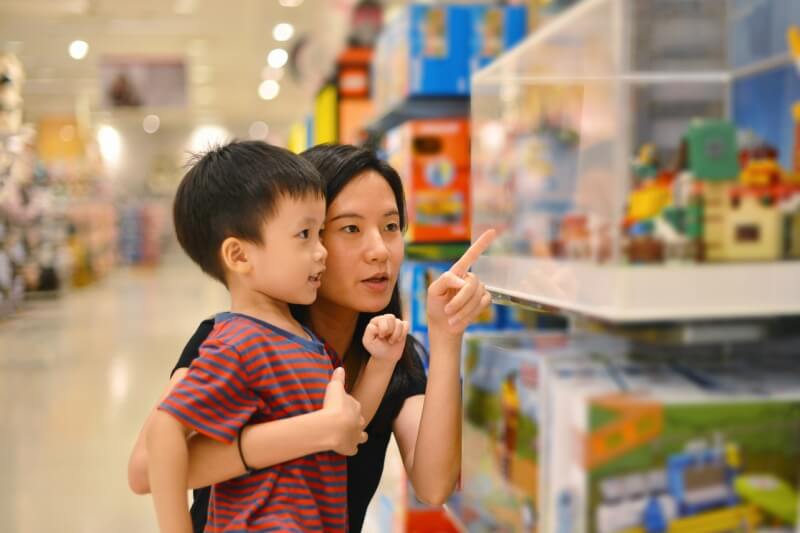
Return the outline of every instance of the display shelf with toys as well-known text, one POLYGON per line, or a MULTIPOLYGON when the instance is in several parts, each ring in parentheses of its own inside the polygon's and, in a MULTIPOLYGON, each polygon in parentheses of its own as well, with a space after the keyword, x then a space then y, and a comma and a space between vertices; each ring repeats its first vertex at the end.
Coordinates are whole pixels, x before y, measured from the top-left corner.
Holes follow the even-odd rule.
POLYGON ((798 435, 800 431, 800 388, 797 381, 797 336, 767 342, 741 343, 734 347, 667 347, 590 334, 570 335, 525 332, 511 336, 477 331, 466 336, 462 362, 464 381, 464 454, 461 492, 450 507, 469 531, 492 531, 624 533, 754 531, 794 531, 798 524, 798 435))
POLYGON ((494 292, 611 321, 675 320, 800 314, 800 263, 797 256, 800 221, 800 109, 800 71, 792 58, 800 58, 800 7, 790 0, 756 1, 748 8, 740 2, 693 2, 641 0, 583 0, 472 78, 473 233, 495 227, 499 234, 491 251, 475 265, 475 270, 494 292), (780 47, 775 32, 762 32, 765 23, 780 30, 780 47))
POLYGON ((374 142, 389 131, 410 120, 467 117, 470 111, 470 77, 478 70, 523 39, 527 30, 527 9, 523 6, 494 6, 486 3, 436 5, 412 4, 404 7, 395 18, 389 21, 377 42, 373 66, 373 98, 376 116, 366 129, 374 142))
POLYGON ((14 55, 0 53, 0 318, 17 310, 25 299, 44 296, 50 297, 59 295, 66 285, 71 266, 71 259, 66 241, 66 220, 58 207, 51 174, 39 159, 37 149, 39 133, 33 126, 22 123, 23 114, 22 87, 24 72, 22 65, 14 55))

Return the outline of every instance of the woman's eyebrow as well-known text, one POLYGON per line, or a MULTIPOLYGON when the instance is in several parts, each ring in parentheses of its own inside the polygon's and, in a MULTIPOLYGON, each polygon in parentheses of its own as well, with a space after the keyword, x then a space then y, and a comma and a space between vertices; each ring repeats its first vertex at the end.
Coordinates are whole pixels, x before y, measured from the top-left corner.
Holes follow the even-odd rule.
POLYGON ((361 215, 354 213, 342 213, 330 219, 329 222, 332 222, 339 219, 346 218, 357 218, 361 219, 365 218, 361 215))
MULTIPOLYGON (((339 219, 346 218, 353 218, 362 219, 366 218, 363 215, 355 213, 349 213, 345 212, 347 213, 342 213, 336 216, 331 218, 328 222, 333 222, 339 219)), ((399 216, 399 211, 395 208, 384 213, 382 217, 395 216, 399 216)))

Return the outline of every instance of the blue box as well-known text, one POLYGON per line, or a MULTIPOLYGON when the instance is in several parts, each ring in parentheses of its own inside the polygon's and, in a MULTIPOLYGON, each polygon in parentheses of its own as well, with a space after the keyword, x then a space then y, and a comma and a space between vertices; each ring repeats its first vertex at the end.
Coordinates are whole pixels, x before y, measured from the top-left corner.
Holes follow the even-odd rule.
POLYGON ((374 99, 378 110, 386 110, 409 97, 431 96, 437 97, 469 95, 469 48, 473 7, 460 5, 431 6, 427 5, 410 5, 386 26, 377 43, 373 71, 374 99))
POLYGON ((516 6, 500 7, 481 5, 472 7, 470 53, 470 70, 472 74, 490 63, 502 53, 510 49, 526 37, 527 29, 528 12, 526 6, 516 6))
MULTIPOLYGON (((400 287, 402 298, 404 319, 410 321, 410 334, 427 334, 428 330, 426 305, 427 301, 427 289, 430 284, 451 267, 452 263, 448 262, 434 262, 414 261, 406 260, 402 267, 400 277, 400 287)), ((503 326, 503 313, 500 305, 492 304, 477 321, 468 327, 466 331, 499 331, 503 326)), ((427 335, 417 335, 418 338, 427 340, 427 335)))

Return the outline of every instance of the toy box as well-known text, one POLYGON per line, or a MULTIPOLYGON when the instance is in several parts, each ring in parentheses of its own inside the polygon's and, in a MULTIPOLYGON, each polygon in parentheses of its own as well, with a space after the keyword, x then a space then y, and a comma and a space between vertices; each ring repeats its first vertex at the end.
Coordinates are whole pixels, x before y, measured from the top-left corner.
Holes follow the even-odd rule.
POLYGON ((431 119, 410 121, 389 132, 386 141, 388 160, 403 178, 408 207, 408 228, 405 238, 410 242, 421 243, 463 241, 470 241, 470 170, 469 119, 452 118, 448 119, 431 119))
POLYGON ((408 97, 431 96, 463 96, 469 94, 469 47, 464 45, 470 42, 471 7, 458 5, 431 6, 427 5, 409 5, 385 26, 376 46, 375 62, 373 69, 374 97, 377 109, 386 110, 408 97))
POLYGON ((482 5, 473 7, 472 13, 471 38, 470 71, 474 73, 493 61, 503 52, 508 50, 525 38, 527 31, 527 7, 519 5, 503 7, 482 5))
POLYGON ((526 333, 500 335, 474 333, 465 336, 463 353, 464 419, 463 431, 462 488, 456 512, 469 531, 535 531, 538 518, 539 449, 537 434, 541 431, 539 407, 539 360, 559 351, 568 341, 562 334, 536 334, 526 333))
MULTIPOLYGON (((800 460, 800 388, 783 385, 780 397, 754 392, 752 387, 736 386, 746 384, 745 369, 722 369, 724 387, 705 387, 698 378, 704 371, 692 375, 677 371, 668 364, 626 363, 613 362, 606 365, 610 379, 580 384, 559 375, 558 370, 544 375, 549 387, 548 408, 555 412, 553 430, 546 438, 551 441, 552 455, 545 459, 552 468, 547 512, 549 531, 614 533, 672 531, 712 532, 737 530, 758 531, 793 531, 797 523, 798 481, 797 465, 800 460)), ((779 373, 765 373, 764 380, 781 379, 779 373)))
POLYGON ((689 2, 681 0, 585 0, 574 4, 499 60, 482 69, 472 77, 472 222, 475 235, 493 227, 499 233, 491 249, 475 263, 475 271, 495 292, 612 321, 647 321, 797 314, 800 310, 800 263, 796 262, 800 184, 796 177, 798 116, 792 110, 800 98, 800 10, 792 0, 689 2))

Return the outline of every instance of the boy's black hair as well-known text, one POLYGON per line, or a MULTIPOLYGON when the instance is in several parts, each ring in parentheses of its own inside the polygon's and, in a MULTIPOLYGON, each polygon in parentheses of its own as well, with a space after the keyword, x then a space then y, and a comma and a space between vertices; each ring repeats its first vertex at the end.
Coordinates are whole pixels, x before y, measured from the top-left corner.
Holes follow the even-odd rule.
POLYGON ((185 252, 208 274, 226 285, 224 269, 219 248, 227 237, 235 237, 255 243, 262 243, 262 226, 265 220, 274 215, 281 197, 286 196, 296 199, 310 196, 324 197, 324 187, 319 173, 312 164, 290 151, 259 141, 233 141, 228 144, 211 149, 203 154, 194 156, 192 165, 178 186, 173 207, 173 219, 178 240, 185 252))

